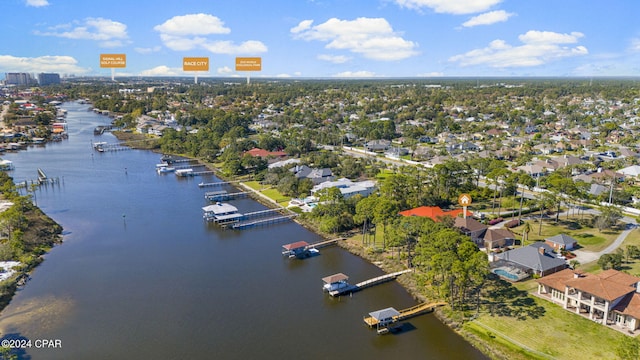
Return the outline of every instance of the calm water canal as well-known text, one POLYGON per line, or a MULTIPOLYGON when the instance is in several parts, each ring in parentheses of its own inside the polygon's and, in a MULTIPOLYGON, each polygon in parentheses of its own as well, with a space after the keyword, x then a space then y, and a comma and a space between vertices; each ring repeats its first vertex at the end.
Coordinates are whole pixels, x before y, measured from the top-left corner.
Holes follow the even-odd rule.
MULTIPOLYGON (((368 312, 392 306, 400 310, 417 303, 394 281, 339 299, 330 298, 321 291, 321 278, 339 272, 346 273, 354 283, 383 273, 378 268, 337 247, 322 249, 319 256, 301 261, 284 259, 280 253, 282 244, 303 240, 311 243, 322 239, 293 222, 239 231, 224 231, 203 222, 201 207, 206 205, 199 183, 213 178, 177 178, 174 174, 160 175, 155 172, 159 154, 135 150, 100 153, 92 151, 92 141, 116 141, 110 134, 94 137, 93 127, 108 123, 108 118, 88 111, 88 105, 67 103, 70 138, 66 141, 2 156, 14 162, 16 169, 11 174, 16 182, 37 177, 36 169, 41 168, 50 177, 59 177, 60 184, 35 191, 36 204, 65 228, 64 244, 54 248, 0 316, 0 332, 30 339, 61 339, 62 349, 27 349, 24 358, 41 359, 355 359, 378 358, 431 359, 480 359, 484 357, 430 314, 410 319, 404 332, 379 337, 361 321, 368 312)), ((232 201, 242 211, 260 210, 265 207, 249 199, 232 201)))

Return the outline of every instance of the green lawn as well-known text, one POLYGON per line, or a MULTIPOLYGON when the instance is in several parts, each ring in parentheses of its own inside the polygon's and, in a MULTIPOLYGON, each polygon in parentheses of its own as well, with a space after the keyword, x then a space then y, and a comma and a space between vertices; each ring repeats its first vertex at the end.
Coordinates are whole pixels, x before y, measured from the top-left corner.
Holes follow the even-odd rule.
POLYGON ((396 173, 394 171, 386 169, 381 169, 379 173, 376 176, 376 180, 381 181, 385 179, 391 175, 396 173))
POLYGON ((288 205, 288 203, 291 199, 291 197, 284 196, 284 195, 280 193, 277 189, 269 188, 271 189, 266 189, 260 192, 264 195, 274 200, 281 205, 286 206, 288 205))
MULTIPOLYGON (((558 223, 555 222, 555 217, 548 218, 543 220, 542 231, 538 236, 539 226, 539 222, 537 219, 531 220, 527 220, 531 226, 531 230, 528 237, 530 242, 537 241, 563 233, 573 237, 578 240, 578 244, 585 250, 590 251, 599 251, 605 248, 617 238, 621 231, 619 230, 607 230, 601 231, 596 228, 588 227, 579 224, 580 217, 571 215, 568 219, 566 216, 561 216, 558 223)), ((517 233, 522 234, 523 225, 511 229, 517 233)))
POLYGON ((243 182, 244 184, 252 189, 259 191, 263 188, 262 184, 261 184, 257 181, 246 181, 248 182, 243 182))
POLYGON ((281 193, 275 188, 267 187, 264 186, 257 181, 247 181, 243 182, 246 186, 254 190, 259 192, 265 196, 275 201, 280 205, 286 207, 291 199, 291 197, 286 196, 281 193))
POLYGON ((565 310, 559 306, 542 299, 534 298, 536 304, 544 307, 545 311, 544 315, 536 319, 518 320, 512 317, 494 316, 483 314, 475 320, 465 325, 465 329, 491 342, 497 342, 500 347, 508 347, 510 342, 529 350, 528 355, 521 358, 534 358, 579 359, 583 360, 594 359, 616 359, 615 349, 625 335, 565 310))

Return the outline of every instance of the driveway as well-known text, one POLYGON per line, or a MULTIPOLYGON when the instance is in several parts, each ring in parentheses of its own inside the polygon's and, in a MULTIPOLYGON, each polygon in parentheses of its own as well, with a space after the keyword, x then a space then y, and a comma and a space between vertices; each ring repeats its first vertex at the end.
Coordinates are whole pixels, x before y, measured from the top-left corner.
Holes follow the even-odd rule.
POLYGON ((628 217, 623 217, 620 221, 627 224, 625 230, 616 238, 614 242, 607 247, 601 251, 597 252, 593 252, 584 250, 576 250, 572 252, 577 255, 575 259, 581 264, 585 264, 598 260, 602 255, 614 252, 618 248, 620 247, 626 238, 630 233, 636 229, 637 225, 636 220, 632 218, 628 217))

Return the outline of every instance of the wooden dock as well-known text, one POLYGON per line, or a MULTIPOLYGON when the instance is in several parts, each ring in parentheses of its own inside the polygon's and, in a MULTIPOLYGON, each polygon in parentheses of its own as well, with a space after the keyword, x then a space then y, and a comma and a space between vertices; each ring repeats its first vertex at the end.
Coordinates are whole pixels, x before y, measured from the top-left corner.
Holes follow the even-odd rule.
POLYGON ((298 216, 295 214, 288 215, 284 215, 273 217, 264 218, 256 220, 250 221, 243 221, 237 222, 230 226, 231 228, 236 229, 243 229, 256 226, 265 225, 269 225, 282 222, 290 221, 293 217, 298 216))
POLYGON ((198 186, 201 187, 214 187, 226 185, 229 185, 240 182, 241 181, 231 181, 227 182, 223 181, 219 181, 217 182, 203 183, 199 183, 198 186))
POLYGON ((103 143, 95 143, 94 146, 95 150, 99 152, 114 151, 132 150, 132 148, 128 146, 124 145, 120 143, 112 143, 112 144, 101 142, 103 143))
POLYGON ((218 191, 206 192, 204 196, 206 200, 213 202, 230 200, 242 198, 246 198, 250 192, 244 192, 228 193, 222 190, 223 191, 218 191))
POLYGON ((315 249, 324 247, 336 244, 337 242, 342 240, 346 240, 346 238, 337 238, 329 240, 307 245, 307 249, 315 248, 315 249))
MULTIPOLYGON (((403 320, 431 311, 437 307, 447 305, 447 302, 436 302, 428 303, 426 302, 409 308, 399 311, 399 315, 394 317, 394 322, 402 321, 403 320)), ((369 316, 364 318, 364 322, 370 327, 376 327, 378 324, 378 320, 373 317, 369 316)))
POLYGON ((414 270, 410 269, 400 271, 379 276, 347 287, 341 288, 337 290, 329 291, 330 296, 339 296, 346 293, 351 293, 362 290, 362 289, 380 284, 389 281, 396 279, 400 275, 413 271, 414 270))
POLYGON ((189 176, 197 176, 208 175, 212 175, 216 172, 207 170, 208 171, 201 171, 193 172, 189 173, 192 174, 189 176))

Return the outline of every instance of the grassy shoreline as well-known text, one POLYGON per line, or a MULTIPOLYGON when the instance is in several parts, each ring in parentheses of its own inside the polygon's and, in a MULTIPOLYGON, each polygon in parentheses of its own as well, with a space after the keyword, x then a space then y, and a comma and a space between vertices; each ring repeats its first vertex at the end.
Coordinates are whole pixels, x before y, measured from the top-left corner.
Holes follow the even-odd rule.
MULTIPOLYGON (((364 259, 388 273, 406 269, 406 266, 401 265, 397 260, 392 259, 393 254, 388 252, 376 252, 362 246, 357 239, 357 235, 351 234, 346 241, 338 241, 337 245, 355 255, 364 259)), ((494 351, 491 344, 464 330, 461 323, 455 320, 440 309, 434 309, 434 315, 442 322, 464 338, 473 346, 490 358, 503 360, 512 359, 509 355, 499 351, 494 351)), ((412 273, 401 276, 397 280, 410 295, 418 302, 431 301, 435 299, 426 292, 420 290, 416 273, 412 273)), ((204 165, 223 181, 251 181, 251 177, 237 177, 231 178, 222 173, 218 166, 203 159, 182 154, 171 154, 171 155, 194 159, 204 165)), ((114 132, 115 136, 129 146, 136 148, 149 150, 160 153, 157 148, 140 146, 142 138, 146 136, 128 133, 114 132)), ((247 185, 243 185, 252 189, 250 196, 256 201, 270 208, 281 206, 278 201, 247 185), (260 192, 263 196, 257 196, 254 192, 260 192), (268 197, 271 201, 264 199, 268 197)), ((324 233, 311 223, 294 217, 293 221, 327 240, 336 238, 335 234, 324 233)))
MULTIPOLYGON (((25 285, 29 279, 29 275, 38 265, 44 261, 44 256, 56 245, 62 243, 62 227, 47 215, 39 208, 33 204, 23 212, 26 225, 26 230, 22 235, 22 241, 25 247, 24 252, 15 260, 20 261, 21 265, 12 276, 0 283, 0 314, 11 301, 19 287, 25 285)), ((9 242, 11 240, 5 239, 3 241, 9 242)))
MULTIPOLYGON (((473 346, 489 358, 514 360, 561 358, 570 358, 575 353, 563 346, 557 350, 552 340, 541 346, 538 342, 530 340, 536 338, 537 334, 547 321, 551 321, 564 331, 570 333, 575 329, 578 319, 573 319, 574 315, 557 308, 557 306, 540 299, 534 299, 551 317, 544 316, 539 319, 520 320, 503 316, 493 316, 483 309, 478 317, 473 320, 465 319, 463 313, 450 311, 447 307, 436 309, 435 316, 473 346), (551 319, 558 314, 558 319, 551 319)), ((397 259, 394 248, 383 252, 363 245, 359 234, 354 232, 345 236, 348 240, 337 242, 339 246, 377 266, 387 273, 405 269, 405 265, 397 259)), ((590 328, 587 343, 582 343, 585 359, 614 356, 616 342, 621 337, 612 330, 588 322, 585 326, 590 328), (607 339, 604 343, 596 340, 607 339)), ((276 192, 265 194, 260 187, 256 188, 249 176, 229 178, 221 172, 218 164, 209 163, 201 159, 195 158, 215 173, 217 177, 225 181, 239 180, 247 182, 244 186, 252 189, 252 198, 268 207, 283 206, 283 196, 276 192), (254 191, 259 192, 261 196, 255 195, 254 191)), ((421 283, 419 272, 400 276, 397 280, 417 302, 431 301, 436 297, 429 293, 429 288, 421 283)), ((336 238, 335 234, 323 233, 311 223, 300 218, 295 218, 296 223, 326 239, 336 238)), ((177 154, 175 156, 193 157, 177 154)), ((149 149, 157 152, 159 149, 149 149)))

